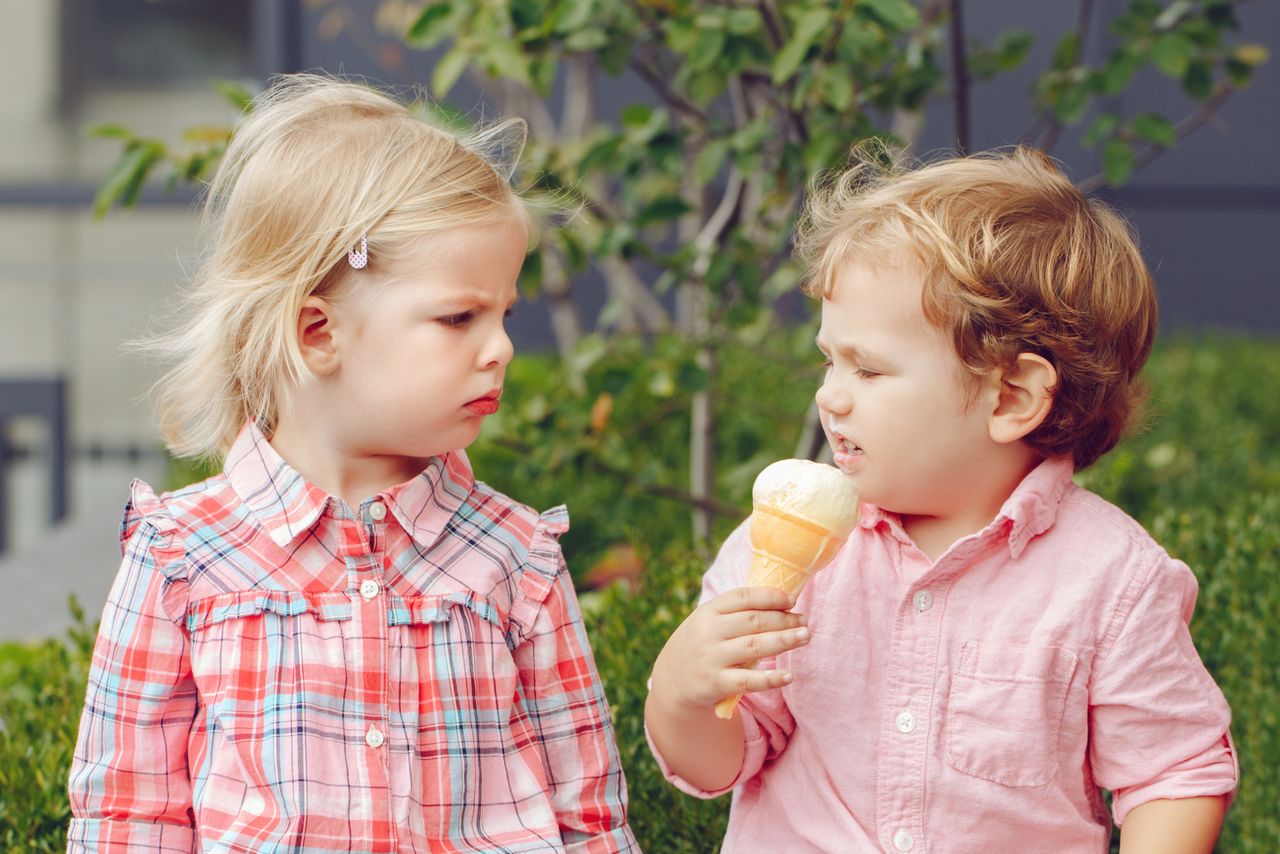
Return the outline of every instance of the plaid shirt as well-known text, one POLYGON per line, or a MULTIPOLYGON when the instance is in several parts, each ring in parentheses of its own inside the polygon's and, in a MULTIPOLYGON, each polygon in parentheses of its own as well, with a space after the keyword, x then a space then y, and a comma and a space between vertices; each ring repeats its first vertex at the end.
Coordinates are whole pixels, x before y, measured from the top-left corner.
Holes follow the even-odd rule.
POLYGON ((627 822, 625 785, 607 707, 557 540, 569 525, 563 506, 540 515, 475 481, 463 452, 437 457, 419 477, 367 499, 354 511, 292 471, 251 424, 230 451, 223 474, 164 497, 135 481, 122 530, 124 561, 103 613, 71 775, 69 850, 377 852, 629 852, 638 850, 627 822))

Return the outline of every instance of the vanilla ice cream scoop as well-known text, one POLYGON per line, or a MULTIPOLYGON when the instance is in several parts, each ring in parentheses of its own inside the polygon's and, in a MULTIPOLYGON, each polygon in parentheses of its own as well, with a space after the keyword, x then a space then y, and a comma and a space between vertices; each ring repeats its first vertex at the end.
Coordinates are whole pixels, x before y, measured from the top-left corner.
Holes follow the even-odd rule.
MULTIPOLYGON (((811 576, 826 565, 844 543, 857 521, 858 500, 856 491, 848 477, 832 466, 801 459, 787 459, 770 464, 758 475, 753 487, 753 513, 748 526, 752 557, 747 586, 776 586, 794 595, 798 593, 811 576)), ((717 703, 716 715, 729 719, 740 698, 740 694, 717 703)))

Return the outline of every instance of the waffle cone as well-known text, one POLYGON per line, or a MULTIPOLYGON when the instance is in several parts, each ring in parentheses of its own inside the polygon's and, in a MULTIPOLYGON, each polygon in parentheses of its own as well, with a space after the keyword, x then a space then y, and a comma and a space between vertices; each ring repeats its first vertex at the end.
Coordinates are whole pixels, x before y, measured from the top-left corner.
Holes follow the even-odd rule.
MULTIPOLYGON (((808 520, 769 506, 757 506, 751 519, 749 533, 753 555, 746 586, 766 586, 779 588, 793 596, 798 594, 810 577, 829 562, 843 541, 836 533, 808 520)), ((714 709, 718 717, 730 719, 742 695, 734 695, 718 703, 714 709)))

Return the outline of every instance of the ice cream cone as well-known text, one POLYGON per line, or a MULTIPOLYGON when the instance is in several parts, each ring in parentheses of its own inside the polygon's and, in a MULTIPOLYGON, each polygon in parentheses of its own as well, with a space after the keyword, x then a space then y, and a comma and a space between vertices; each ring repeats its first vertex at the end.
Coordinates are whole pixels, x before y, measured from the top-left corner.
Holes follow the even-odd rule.
MULTIPOLYGON (((851 483, 836 469, 821 464, 798 460, 784 460, 767 467, 757 479, 753 492, 754 509, 748 530, 753 555, 746 585, 776 587, 796 596, 812 575, 829 563, 846 539, 856 520, 857 498, 851 483)), ((719 702, 714 710, 720 718, 730 719, 741 696, 736 695, 719 702)))

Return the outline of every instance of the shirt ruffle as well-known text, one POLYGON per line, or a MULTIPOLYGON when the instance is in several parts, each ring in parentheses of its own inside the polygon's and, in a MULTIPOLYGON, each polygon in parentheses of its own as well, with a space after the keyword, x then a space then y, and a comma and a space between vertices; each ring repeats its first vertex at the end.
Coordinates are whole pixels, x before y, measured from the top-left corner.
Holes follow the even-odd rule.
POLYGON ((569 517, 567 507, 562 504, 540 513, 530 541, 525 562, 522 567, 517 591, 509 616, 520 639, 532 625, 538 611, 546 600, 564 566, 563 553, 558 539, 569 529, 569 517))
POLYGON ((188 594, 188 570, 184 537, 181 527, 162 499, 150 485, 137 478, 130 483, 130 496, 125 508, 120 528, 121 556, 127 556, 131 550, 144 550, 149 553, 151 566, 165 578, 161 604, 167 617, 174 623, 182 624, 186 617, 188 594))

